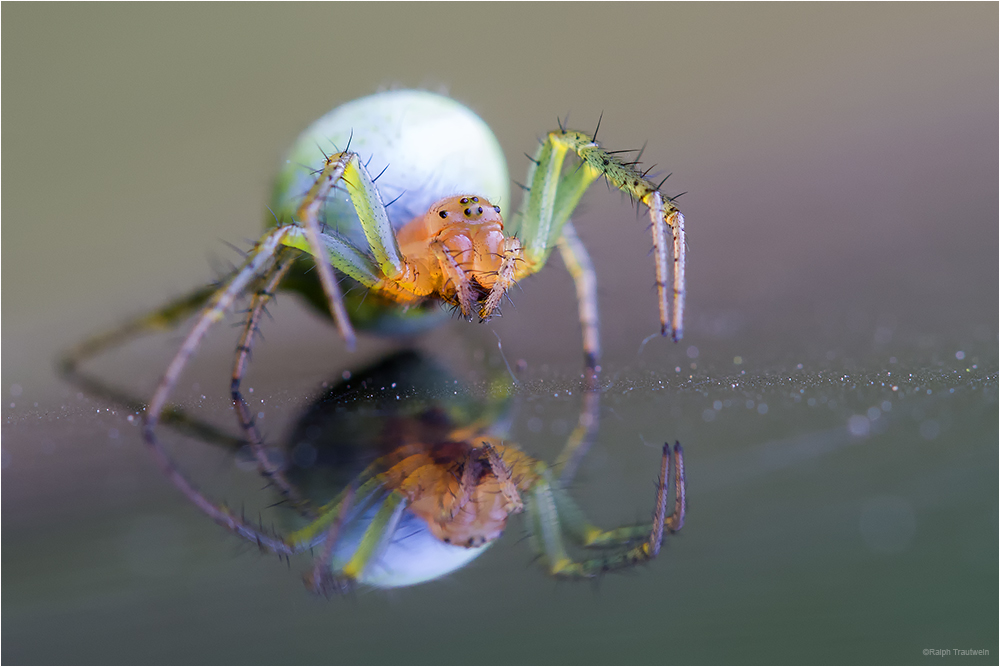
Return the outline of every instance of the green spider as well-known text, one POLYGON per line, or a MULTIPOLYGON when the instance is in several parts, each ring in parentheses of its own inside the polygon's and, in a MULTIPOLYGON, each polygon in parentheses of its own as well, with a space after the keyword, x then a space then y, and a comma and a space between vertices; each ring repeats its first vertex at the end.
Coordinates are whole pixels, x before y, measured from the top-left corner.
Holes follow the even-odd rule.
MULTIPOLYGON (((582 456, 595 421, 583 418, 552 467, 531 457, 500 435, 506 428, 510 394, 506 376, 487 381, 485 394, 457 385, 449 373, 423 354, 409 350, 398 352, 330 388, 299 417, 290 435, 282 469, 263 470, 299 511, 298 527, 281 534, 253 525, 197 491, 175 467, 172 480, 193 503, 231 532, 282 558, 310 551, 315 559, 305 578, 309 588, 320 594, 343 593, 360 584, 375 588, 395 588, 428 582, 456 571, 477 558, 504 533, 509 515, 525 512, 534 550, 551 576, 566 579, 590 578, 656 558, 665 532, 674 533, 684 525, 685 486, 682 448, 664 444, 652 523, 603 530, 589 522, 565 489, 573 476, 574 460, 582 456), (595 554, 580 561, 572 558, 566 540, 595 554), (672 503, 667 494, 672 478, 674 490, 672 503)), ((597 392, 585 396, 584 414, 596 412, 597 392)))
POLYGON ((684 296, 685 220, 670 198, 633 166, 600 146, 588 133, 562 129, 549 133, 531 161, 521 211, 505 224, 498 203, 509 201, 507 166, 495 136, 481 119, 456 101, 427 91, 397 90, 369 96, 338 107, 312 125, 297 140, 276 180, 269 227, 238 268, 217 285, 205 286, 111 332, 88 339, 65 355, 63 371, 71 376, 83 360, 146 331, 172 328, 200 310, 193 326, 165 372, 145 412, 143 433, 147 444, 156 449, 155 429, 168 407, 167 401, 183 370, 212 325, 222 319, 240 297, 252 293, 249 313, 236 353, 231 382, 233 400, 245 431, 253 427, 239 390, 253 340, 265 305, 279 287, 298 291, 331 314, 349 349, 354 346, 354 328, 383 333, 414 333, 440 320, 442 303, 454 307, 465 319, 485 321, 498 314, 502 300, 517 281, 540 270, 557 246, 576 284, 586 366, 591 376, 597 371, 600 353, 595 276, 589 256, 568 219, 588 186, 601 177, 650 209, 662 334, 681 339, 684 296), (341 279, 352 287, 343 294, 341 279))

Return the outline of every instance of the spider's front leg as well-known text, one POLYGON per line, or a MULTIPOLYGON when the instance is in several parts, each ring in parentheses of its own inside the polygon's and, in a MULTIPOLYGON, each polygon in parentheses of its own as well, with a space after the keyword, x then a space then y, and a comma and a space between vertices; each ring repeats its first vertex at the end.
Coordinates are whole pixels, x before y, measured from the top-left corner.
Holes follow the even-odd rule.
POLYGON ((385 288, 385 282, 392 287, 409 284, 415 281, 414 269, 403 257, 377 187, 356 153, 342 152, 326 158, 313 184, 296 211, 295 218, 298 229, 288 236, 286 244, 306 251, 314 257, 331 314, 349 349, 354 347, 355 335, 344 305, 342 293, 333 271, 334 267, 369 288, 385 288), (328 196, 339 186, 343 186, 348 193, 364 232, 371 255, 360 250, 342 237, 321 233, 319 216, 328 196))
POLYGON ((275 265, 263 279, 261 285, 253 294, 242 333, 237 348, 231 378, 231 397, 240 426, 257 462, 259 472, 272 481, 294 508, 304 516, 312 518, 313 513, 308 502, 287 479, 282 466, 275 463, 268 455, 262 436, 250 409, 242 395, 241 384, 250 356, 254 337, 258 331, 259 323, 267 305, 294 262, 298 253, 292 249, 281 249, 275 260, 275 265))
POLYGON ((585 334, 585 349, 588 335, 594 338, 587 353, 599 353, 596 332, 596 297, 583 298, 582 281, 593 280, 592 270, 586 271, 589 260, 568 224, 569 218, 587 187, 602 176, 616 187, 647 207, 651 217, 662 336, 670 334, 676 342, 683 336, 685 253, 684 218, 671 199, 660 192, 658 185, 648 180, 643 173, 600 146, 593 137, 583 132, 561 130, 550 133, 533 158, 528 177, 528 195, 522 206, 516 229, 522 240, 528 273, 541 270, 553 248, 559 245, 579 287, 581 319, 585 334), (565 157, 572 152, 580 161, 579 166, 564 170, 565 157))
MULTIPOLYGON (((382 294, 403 308, 419 303, 436 290, 420 264, 409 261, 404 255, 375 182, 356 153, 344 152, 327 158, 317 179, 300 206, 297 215, 302 222, 290 225, 282 240, 284 245, 302 250, 316 258, 317 266, 332 267, 367 288, 382 294), (357 214, 368 246, 366 251, 358 248, 346 238, 334 232, 321 232, 318 227, 318 213, 324 200, 335 188, 342 186, 346 191, 357 214)), ((335 295, 324 282, 331 311, 335 314, 344 307, 338 286, 335 295)))

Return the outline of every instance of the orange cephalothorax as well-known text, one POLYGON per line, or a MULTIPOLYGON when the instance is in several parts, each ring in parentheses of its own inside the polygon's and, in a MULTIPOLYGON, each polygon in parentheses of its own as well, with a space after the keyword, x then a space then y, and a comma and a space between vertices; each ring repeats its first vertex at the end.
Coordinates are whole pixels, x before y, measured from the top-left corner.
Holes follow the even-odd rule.
POLYGON ((520 240, 504 236, 500 208, 483 197, 475 195, 459 195, 440 200, 432 206, 424 216, 414 219, 402 227, 397 234, 400 251, 413 268, 413 293, 424 295, 433 294, 458 307, 466 318, 478 317, 485 321, 495 313, 505 292, 514 282, 519 264, 524 264, 520 240))
POLYGON ((447 442, 432 446, 412 445, 402 448, 389 458, 399 458, 386 473, 386 486, 395 488, 407 498, 408 509, 426 521, 433 534, 443 542, 464 546, 479 546, 498 538, 504 530, 508 515, 524 510, 519 491, 529 488, 536 476, 532 468, 533 460, 512 448, 503 446, 494 438, 481 436, 474 441, 482 446, 476 448, 468 442, 447 442))

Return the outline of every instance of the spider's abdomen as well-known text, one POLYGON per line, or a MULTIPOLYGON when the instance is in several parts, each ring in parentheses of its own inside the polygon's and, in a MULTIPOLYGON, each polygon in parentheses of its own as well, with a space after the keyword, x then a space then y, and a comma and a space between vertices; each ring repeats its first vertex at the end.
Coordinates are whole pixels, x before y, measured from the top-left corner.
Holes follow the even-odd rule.
MULTIPOLYGON (((298 137, 276 179, 271 208, 279 220, 288 221, 315 179, 315 170, 322 167, 325 156, 349 149, 360 155, 370 174, 378 177, 376 184, 393 226, 397 230, 415 217, 421 216, 437 201, 453 194, 474 192, 501 204, 509 201, 509 178, 503 153, 497 140, 486 123, 467 107, 447 97, 426 91, 394 90, 355 100, 336 108, 315 122, 298 137)), ((363 249, 367 245, 355 212, 346 192, 340 189, 325 204, 321 218, 329 228, 337 230, 363 249)))
MULTIPOLYGON (((319 119, 298 137, 276 178, 267 225, 291 221, 300 202, 312 185, 327 155, 347 150, 358 153, 375 180, 380 199, 386 204, 391 226, 397 231, 413 219, 424 215, 434 203, 454 194, 474 192, 495 202, 509 202, 509 178, 503 152, 489 127, 475 113, 453 99, 426 91, 398 90, 379 93, 344 104, 319 119)), ((364 290, 348 290, 345 299, 353 324, 360 329, 393 335, 416 333, 435 324, 442 311, 433 304, 404 307, 395 299, 382 299, 364 290)), ((340 187, 326 200, 318 217, 328 232, 341 235, 365 252, 369 245, 347 192, 340 187)), ((310 260, 294 270, 284 286, 301 293, 322 312, 328 312, 310 260)))

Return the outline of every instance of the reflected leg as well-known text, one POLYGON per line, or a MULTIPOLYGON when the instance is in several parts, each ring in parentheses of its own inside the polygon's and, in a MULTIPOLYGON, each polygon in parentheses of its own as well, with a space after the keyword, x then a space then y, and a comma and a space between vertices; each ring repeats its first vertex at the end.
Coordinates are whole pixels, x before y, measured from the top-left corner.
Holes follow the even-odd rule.
POLYGON ((657 556, 661 547, 664 528, 674 533, 683 525, 685 495, 684 484, 683 451, 678 442, 672 451, 667 443, 663 448, 660 477, 657 487, 656 505, 652 525, 631 526, 605 531, 588 523, 578 509, 563 500, 558 500, 549 480, 543 479, 533 491, 532 522, 541 532, 540 544, 551 575, 561 578, 590 578, 609 571, 627 568, 651 560, 657 556), (614 554, 578 561, 571 559, 566 551, 561 535, 563 523, 569 533, 577 537, 583 546, 607 548, 622 547, 646 537, 642 543, 614 554), (672 460, 674 469, 675 499, 674 511, 670 516, 666 516, 667 492, 672 460))

